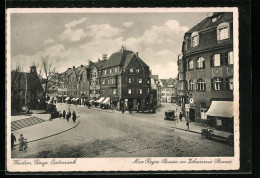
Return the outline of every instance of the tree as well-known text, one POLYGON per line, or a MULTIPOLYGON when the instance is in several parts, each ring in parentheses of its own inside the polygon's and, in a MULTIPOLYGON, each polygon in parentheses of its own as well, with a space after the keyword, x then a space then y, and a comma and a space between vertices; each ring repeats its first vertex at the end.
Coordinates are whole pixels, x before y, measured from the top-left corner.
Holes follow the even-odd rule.
POLYGON ((16 65, 16 69, 12 71, 11 72, 11 104, 12 112, 16 111, 19 112, 20 96, 19 98, 21 87, 21 83, 23 72, 23 68, 20 64, 16 65))
POLYGON ((54 84, 51 82, 51 78, 56 74, 55 69, 55 67, 53 65, 53 61, 50 57, 49 55, 45 56, 42 56, 41 59, 41 65, 39 73, 43 79, 44 88, 43 97, 45 102, 46 100, 47 95, 49 88, 54 84))

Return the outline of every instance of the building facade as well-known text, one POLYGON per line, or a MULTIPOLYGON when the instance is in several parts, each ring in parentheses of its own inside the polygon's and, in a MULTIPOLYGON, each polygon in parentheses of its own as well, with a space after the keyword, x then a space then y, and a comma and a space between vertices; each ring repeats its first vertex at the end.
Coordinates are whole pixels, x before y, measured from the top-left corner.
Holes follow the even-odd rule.
POLYGON ((168 79, 162 79, 160 80, 162 84, 161 89, 162 96, 161 97, 161 102, 164 103, 176 103, 178 97, 177 96, 177 90, 178 84, 176 83, 178 83, 177 79, 173 79, 172 78, 168 79))
POLYGON ((133 110, 137 109, 138 105, 143 105, 147 102, 149 102, 149 95, 151 88, 150 74, 149 67, 139 58, 137 53, 127 50, 123 46, 120 51, 112 54, 106 62, 101 71, 101 98, 100 102, 104 104, 111 105, 119 110, 123 108, 127 110, 133 110))
POLYGON ((151 78, 151 89, 154 90, 155 90, 156 94, 156 105, 158 108, 161 104, 161 82, 158 75, 152 75, 151 78))
POLYGON ((183 111, 190 120, 190 122, 199 122, 207 118, 206 114, 211 105, 212 101, 233 101, 233 17, 232 13, 227 13, 221 12, 219 13, 214 13, 210 16, 206 18, 191 29, 185 33, 182 49, 182 53, 178 57, 178 73, 179 87, 178 85, 179 98, 183 111), (188 104, 187 108, 185 112, 185 104, 188 104))

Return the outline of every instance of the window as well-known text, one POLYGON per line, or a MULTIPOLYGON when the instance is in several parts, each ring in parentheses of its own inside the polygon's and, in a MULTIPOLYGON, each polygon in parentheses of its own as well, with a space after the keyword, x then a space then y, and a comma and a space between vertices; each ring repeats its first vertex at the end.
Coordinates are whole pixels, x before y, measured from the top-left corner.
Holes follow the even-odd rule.
POLYGON ((138 80, 138 83, 142 83, 142 79, 140 77, 138 80))
POLYGON ((136 70, 136 73, 139 73, 140 71, 138 67, 136 70))
POLYGON ((189 90, 194 90, 194 86, 192 78, 190 81, 189 79, 189 90))
POLYGON ((203 57, 199 57, 196 62, 197 62, 197 69, 205 68, 205 59, 203 57))
POLYGON ((112 68, 108 71, 110 71, 111 74, 112 72, 112 68))
POLYGON ((128 79, 128 83, 132 83, 132 78, 130 76, 128 79))
POLYGON ((110 79, 108 79, 107 82, 108 86, 110 83, 110 79))
POLYGON ((211 86, 212 90, 222 90, 223 88, 223 79, 221 78, 214 78, 216 79, 211 79, 211 86))
POLYGON ((116 89, 113 89, 113 94, 116 94, 116 89))
POLYGON ((150 89, 148 87, 148 91, 147 89, 148 95, 150 93, 150 89))
POLYGON ((229 52, 228 53, 228 63, 229 65, 233 64, 233 51, 229 52))
POLYGON ((220 54, 217 54, 213 55, 213 66, 220 66, 221 64, 220 54))
POLYGON ((149 84, 150 83, 148 78, 147 83, 149 84))
POLYGON ((103 85, 105 85, 105 79, 103 79, 102 82, 103 85))
POLYGON ((198 32, 193 32, 191 36, 191 47, 194 47, 199 45, 199 36, 198 32))
POLYGON ((224 22, 224 23, 219 24, 217 28, 217 40, 219 41, 224 40, 230 38, 230 27, 228 23, 224 22))
POLYGON ((229 90, 233 90, 234 89, 233 82, 233 77, 229 78, 226 78, 226 88, 229 90))
POLYGON ((212 22, 216 22, 217 21, 217 17, 213 18, 212 17, 212 22))
POLYGON ((193 61, 194 60, 190 60, 188 64, 188 69, 193 69, 194 68, 193 61))
POLYGON ((132 94, 132 90, 130 89, 128 89, 128 94, 132 94))
POLYGON ((102 89, 102 94, 105 94, 105 89, 102 89))
POLYGON ((201 91, 206 90, 206 84, 204 80, 200 79, 197 81, 197 90, 200 90, 198 91, 203 90, 201 91))
POLYGON ((123 69, 123 73, 125 73, 126 69, 123 69))
POLYGON ((104 74, 106 75, 107 74, 107 70, 104 70, 104 74))
POLYGON ((116 66, 115 71, 116 74, 118 72, 118 68, 116 66))
POLYGON ((110 94, 110 89, 108 89, 107 92, 107 94, 110 94))
POLYGON ((132 68, 130 68, 130 73, 133 73, 134 69, 132 68))

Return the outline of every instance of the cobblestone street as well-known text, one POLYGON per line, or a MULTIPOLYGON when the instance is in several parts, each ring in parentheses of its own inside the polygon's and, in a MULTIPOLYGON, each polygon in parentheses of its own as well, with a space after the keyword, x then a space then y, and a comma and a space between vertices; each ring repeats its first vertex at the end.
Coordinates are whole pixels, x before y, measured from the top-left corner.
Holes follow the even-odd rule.
MULTIPOLYGON (((77 106, 70 106, 70 111, 76 111, 78 117, 79 125, 73 129, 58 135, 30 143, 29 148, 27 152, 18 152, 18 154, 11 153, 13 158, 21 157, 34 158, 50 158, 95 157, 172 157, 225 156, 233 156, 234 152, 233 147, 225 143, 218 142, 211 140, 201 138, 200 134, 174 129, 175 121, 170 121, 164 120, 164 113, 166 110, 175 108, 173 104, 164 104, 158 109, 156 114, 135 113, 131 114, 123 114, 119 111, 107 112, 95 110, 77 106)), ((61 111, 68 110, 68 106, 58 104, 57 109, 61 111)), ((18 149, 17 145, 14 149, 18 149)))

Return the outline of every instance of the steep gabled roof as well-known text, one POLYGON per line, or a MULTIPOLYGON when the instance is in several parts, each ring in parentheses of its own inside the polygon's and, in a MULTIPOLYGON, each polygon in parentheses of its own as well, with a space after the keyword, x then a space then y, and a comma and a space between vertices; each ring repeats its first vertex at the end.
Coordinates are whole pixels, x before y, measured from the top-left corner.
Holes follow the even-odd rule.
POLYGON ((233 16, 233 13, 231 12, 215 12, 211 17, 207 17, 203 20, 188 31, 187 30, 186 34, 190 34, 196 31, 199 31, 204 29, 207 28, 211 27, 216 26, 221 23, 227 21, 232 20, 233 16), (215 16, 219 16, 219 18, 216 22, 212 22, 212 18, 217 17, 215 16))

